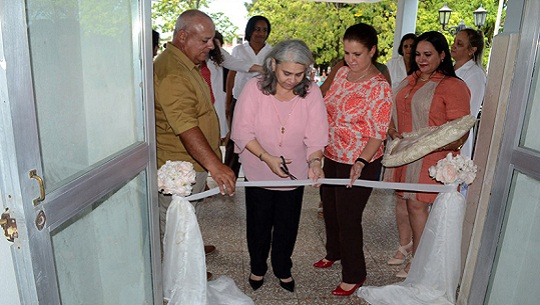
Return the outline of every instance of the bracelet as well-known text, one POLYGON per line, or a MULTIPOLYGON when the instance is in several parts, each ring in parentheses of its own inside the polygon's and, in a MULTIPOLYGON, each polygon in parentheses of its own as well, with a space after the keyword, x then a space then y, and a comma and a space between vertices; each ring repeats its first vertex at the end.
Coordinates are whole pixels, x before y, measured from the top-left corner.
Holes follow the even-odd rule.
POLYGON ((262 156, 267 152, 265 151, 264 151, 258 155, 259 160, 262 161, 263 161, 262 158, 262 156))
POLYGON ((359 157, 360 158, 357 158, 355 162, 360 162, 364 164, 365 166, 369 165, 369 162, 363 158, 359 157))
POLYGON ((318 161, 321 162, 321 158, 315 157, 317 158, 314 158, 310 160, 307 161, 308 166, 309 166, 314 162, 318 161))
POLYGON ((393 130, 397 132, 397 129, 393 127, 392 127, 388 128, 387 134, 388 133, 391 131, 389 130, 393 130))

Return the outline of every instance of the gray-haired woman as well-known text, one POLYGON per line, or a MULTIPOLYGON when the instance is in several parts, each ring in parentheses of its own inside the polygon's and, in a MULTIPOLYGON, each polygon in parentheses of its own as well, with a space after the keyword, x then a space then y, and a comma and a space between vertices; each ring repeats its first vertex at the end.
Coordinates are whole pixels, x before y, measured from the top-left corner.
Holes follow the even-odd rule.
MULTIPOLYGON (((324 176, 321 166, 322 150, 327 143, 328 129, 325 105, 319 88, 306 77, 313 60, 311 52, 304 42, 297 40, 287 40, 277 44, 265 59, 261 76, 249 81, 244 88, 237 102, 233 120, 231 137, 235 143, 235 151, 239 154, 246 180, 253 181, 304 179, 309 178, 315 181, 324 176)), ((249 186, 246 190, 247 241, 250 258, 251 273, 249 277, 249 282, 254 291, 262 286, 267 268, 267 260, 271 248, 271 261, 274 273, 283 288, 289 291, 294 291, 294 281, 291 274, 292 262, 291 258, 297 235, 304 187, 258 188, 249 186)))

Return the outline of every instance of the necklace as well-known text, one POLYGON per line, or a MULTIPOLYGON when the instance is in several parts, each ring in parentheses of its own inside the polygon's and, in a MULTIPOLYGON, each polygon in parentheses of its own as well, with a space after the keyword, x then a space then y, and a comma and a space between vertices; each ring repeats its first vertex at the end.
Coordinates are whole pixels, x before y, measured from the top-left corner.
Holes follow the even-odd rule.
POLYGON ((372 71, 373 65, 370 65, 370 67, 368 67, 367 72, 358 77, 351 79, 351 71, 349 71, 348 76, 349 77, 347 77, 350 82, 355 82, 363 78, 368 75, 372 71))
POLYGON ((276 113, 277 116, 281 126, 280 131, 280 139, 278 144, 281 148, 283 140, 286 128, 285 130, 285 128, 290 117, 295 108, 298 103, 298 101, 297 101, 292 105, 291 109, 288 114, 284 122, 282 120, 280 116, 277 108, 275 104, 275 101, 272 101, 273 108, 276 113))
POLYGON ((419 79, 424 82, 429 80, 436 72, 436 70, 432 72, 427 79, 425 79, 422 77, 422 73, 420 74, 419 79))

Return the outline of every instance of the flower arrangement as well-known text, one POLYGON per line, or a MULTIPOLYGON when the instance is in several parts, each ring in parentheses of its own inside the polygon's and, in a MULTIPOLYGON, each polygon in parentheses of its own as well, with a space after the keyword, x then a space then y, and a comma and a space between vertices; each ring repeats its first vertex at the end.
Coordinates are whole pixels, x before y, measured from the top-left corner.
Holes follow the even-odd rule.
POLYGON ((476 177, 477 167, 470 158, 460 155, 453 156, 452 153, 449 153, 445 158, 438 161, 436 165, 429 168, 429 173, 432 178, 445 184, 460 184, 462 183, 471 184, 476 177))
POLYGON ((192 163, 183 161, 172 161, 168 160, 158 171, 158 190, 165 194, 171 194, 185 197, 190 195, 192 190, 192 184, 196 181, 195 179, 196 175, 192 163))

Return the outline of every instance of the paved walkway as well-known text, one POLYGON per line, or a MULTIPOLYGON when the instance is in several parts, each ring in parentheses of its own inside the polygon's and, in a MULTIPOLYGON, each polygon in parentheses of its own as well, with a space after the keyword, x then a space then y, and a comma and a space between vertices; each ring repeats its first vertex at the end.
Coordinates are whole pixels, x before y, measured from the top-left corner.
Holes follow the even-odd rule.
MULTIPOLYGON (((218 250, 214 253, 207 256, 207 269, 214 274, 214 278, 224 275, 232 278, 240 289, 254 300, 256 305, 308 305, 331 304, 368 304, 354 294, 348 297, 335 297, 330 293, 340 282, 341 265, 337 263, 327 269, 316 269, 311 265, 325 255, 324 221, 318 214, 319 195, 317 189, 306 186, 299 233, 293 257, 294 264, 292 272, 296 282, 295 292, 291 293, 280 287, 278 281, 270 270, 266 276, 264 285, 256 291, 252 290, 247 280, 250 272, 245 233, 244 189, 239 189, 234 197, 216 196, 206 199, 197 205, 197 215, 205 243, 215 245, 218 250)), ((391 190, 374 190, 364 213, 364 233, 366 260, 368 269, 368 276, 365 284, 378 286, 401 281, 394 275, 404 266, 390 266, 385 263, 397 248, 398 244, 394 213, 395 202, 391 190)), ((210 180, 209 187, 215 187, 214 182, 210 180)))

